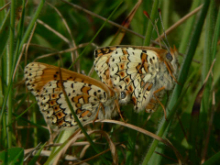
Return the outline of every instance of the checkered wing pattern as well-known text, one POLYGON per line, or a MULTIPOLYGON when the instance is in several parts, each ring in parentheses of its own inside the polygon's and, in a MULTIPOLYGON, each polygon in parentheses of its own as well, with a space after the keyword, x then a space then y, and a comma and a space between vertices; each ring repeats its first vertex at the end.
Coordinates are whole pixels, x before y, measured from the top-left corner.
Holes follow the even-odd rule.
MULTIPOLYGON (((164 87, 164 89, 169 90, 173 88, 176 74, 177 74, 177 62, 176 53, 172 49, 169 51, 163 49, 159 49, 151 47, 145 47, 123 46, 118 46, 114 47, 110 47, 100 48, 95 51, 95 61, 94 63, 95 69, 103 83, 104 83, 111 87, 116 88, 121 91, 127 91, 131 96, 131 101, 133 102, 135 111, 139 111, 144 109, 149 112, 156 110, 157 105, 157 100, 154 98, 153 93, 160 88, 164 87)), ((155 94, 158 98, 162 97, 165 91, 161 89, 161 91, 155 94)))
POLYGON ((67 92, 66 93, 78 118, 82 124, 85 124, 96 119, 96 115, 100 119, 110 118, 117 114, 115 101, 118 97, 116 93, 111 89, 104 84, 96 80, 81 74, 72 71, 57 67, 42 63, 34 62, 29 64, 25 68, 25 80, 27 87, 32 93, 35 96, 41 111, 47 123, 51 125, 55 130, 59 130, 63 128, 77 128, 77 124, 68 106, 64 96, 63 89, 67 92), (63 83, 63 88, 61 82, 63 83), (60 77, 61 74, 62 80, 60 77))

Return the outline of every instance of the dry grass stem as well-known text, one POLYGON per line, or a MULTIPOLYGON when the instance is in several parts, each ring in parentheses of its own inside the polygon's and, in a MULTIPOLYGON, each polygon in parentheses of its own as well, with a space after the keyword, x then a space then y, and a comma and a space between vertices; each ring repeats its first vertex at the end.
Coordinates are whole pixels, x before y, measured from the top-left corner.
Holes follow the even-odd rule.
MULTIPOLYGON (((183 17, 178 21, 166 30, 165 33, 167 35, 171 32, 177 27, 183 23, 185 22, 183 21, 185 21, 189 18, 195 14, 199 11, 201 10, 199 9, 201 9, 203 5, 201 5, 195 9, 194 10, 183 17)), ((163 38, 165 37, 164 33, 160 35, 155 41, 157 41, 157 42, 163 38)))
POLYGON ((1 11, 8 7, 11 3, 12 2, 10 2, 6 3, 3 7, 0 8, 0 12, 1 11))
POLYGON ((52 32, 65 42, 68 44, 71 42, 64 36, 54 29, 42 21, 38 19, 37 22, 38 23, 45 27, 47 29, 52 32))
POLYGON ((106 21, 111 24, 119 28, 123 29, 128 32, 133 34, 143 39, 145 38, 144 36, 137 33, 127 28, 123 27, 123 26, 112 21, 108 20, 105 18, 99 15, 94 13, 79 6, 64 0, 60 0, 71 6, 75 8, 88 14, 98 18, 104 21, 106 21))
MULTIPOLYGON (((38 56, 37 59, 36 57, 34 61, 44 58, 52 56, 61 54, 71 52, 80 48, 82 48, 90 44, 91 43, 85 43, 81 44, 73 48, 71 48, 64 50, 52 53, 49 53, 44 55, 38 56)), ((93 45, 92 43, 91 45, 93 45)))
MULTIPOLYGON (((46 3, 50 6, 57 12, 61 19, 63 23, 67 30, 67 32, 68 32, 71 39, 69 45, 69 47, 74 47, 72 48, 76 47, 76 45, 71 31, 66 21, 60 11, 54 6, 47 2, 46 3)), ((79 55, 77 50, 73 51, 75 52, 71 52, 71 59, 73 63, 75 60, 79 55)), ((80 73, 80 64, 79 61, 76 65, 77 69, 76 67, 78 73, 80 73)))

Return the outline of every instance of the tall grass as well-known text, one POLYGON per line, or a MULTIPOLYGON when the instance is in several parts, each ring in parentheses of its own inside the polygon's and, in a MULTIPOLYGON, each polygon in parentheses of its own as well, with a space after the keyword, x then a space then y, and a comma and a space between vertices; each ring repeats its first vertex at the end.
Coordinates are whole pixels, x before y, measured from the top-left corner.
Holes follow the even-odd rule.
MULTIPOLYGON (((133 16, 129 15, 137 1, 124 1, 117 9, 118 1, 78 1, 74 3, 107 19, 114 10, 110 20, 121 25, 128 15, 131 22, 127 22, 127 27, 140 35, 125 32, 113 25, 82 10, 77 9, 63 1, 27 1, 19 1, 12 1, 8 5, 0 0, 0 7, 7 6, 0 11, 0 104, 0 160, 6 164, 15 163, 44 164, 72 162, 79 163, 84 159, 90 164, 138 164, 186 164, 208 164, 218 162, 220 158, 219 153, 220 144, 218 140, 220 111, 218 111, 220 94, 219 85, 220 75, 218 71, 220 61, 219 42, 220 16, 219 4, 215 1, 204 0, 204 2, 196 0, 185 6, 183 2, 169 1, 143 1, 137 8, 133 16), (90 71, 94 62, 93 52, 96 45, 107 46, 111 43, 125 45, 149 45, 152 39, 157 38, 157 34, 148 19, 144 16, 143 11, 147 11, 152 19, 157 25, 162 35, 162 30, 157 8, 162 8, 162 15, 165 28, 169 27, 197 7, 203 4, 202 8, 198 13, 176 28, 168 36, 169 45, 176 45, 179 52, 184 54, 183 58, 179 56, 180 65, 178 83, 174 90, 167 93, 163 102, 167 109, 168 121, 166 121, 161 107, 153 114, 148 114, 143 111, 139 113, 134 113, 132 105, 121 106, 121 110, 127 123, 112 121, 107 121, 103 124, 97 123, 89 125, 83 129, 87 132, 92 142, 92 146, 83 133, 71 131, 61 132, 54 140, 48 130, 34 98, 26 89, 23 78, 23 71, 26 64, 35 60, 53 65, 60 65, 67 68, 78 63, 81 71, 87 74, 91 72, 91 77, 98 79, 97 73, 90 71), (79 55, 78 60, 74 61, 74 53, 68 51, 46 57, 42 56, 72 47, 74 42, 77 45, 91 43, 85 48, 76 49, 79 55), (212 73, 208 81, 204 86, 204 81, 214 61, 216 59, 212 73), (103 156, 96 154, 97 149, 103 156), (55 12, 54 6, 60 13, 55 12), (69 34, 68 28, 72 31, 69 34)), ((119 116, 116 120, 121 120, 119 116)))

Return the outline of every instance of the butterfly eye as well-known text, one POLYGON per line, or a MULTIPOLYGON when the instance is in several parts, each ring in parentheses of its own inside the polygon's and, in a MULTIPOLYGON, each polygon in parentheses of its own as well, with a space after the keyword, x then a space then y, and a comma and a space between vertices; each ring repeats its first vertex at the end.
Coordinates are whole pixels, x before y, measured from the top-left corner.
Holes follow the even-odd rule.
POLYGON ((167 52, 166 57, 169 61, 172 61, 173 59, 172 55, 169 53, 168 54, 167 52))
POLYGON ((130 93, 129 95, 128 91, 121 91, 120 94, 119 98, 119 102, 122 106, 123 105, 127 104, 130 100, 130 93))
POLYGON ((126 94, 123 90, 121 93, 121 99, 124 99, 126 96, 126 94))

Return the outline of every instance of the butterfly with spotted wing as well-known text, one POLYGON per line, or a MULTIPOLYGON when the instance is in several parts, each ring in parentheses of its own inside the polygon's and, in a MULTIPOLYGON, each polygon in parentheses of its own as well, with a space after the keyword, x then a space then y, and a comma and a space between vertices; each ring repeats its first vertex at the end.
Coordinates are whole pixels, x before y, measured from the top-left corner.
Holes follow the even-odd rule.
POLYGON ((81 122, 83 124, 93 121, 97 118, 100 119, 109 119, 118 114, 117 110, 119 110, 118 101, 120 96, 121 96, 120 92, 114 90, 101 82, 89 77, 69 70, 46 64, 36 62, 32 62, 25 67, 25 82, 28 88, 36 98, 41 111, 47 123, 55 130, 59 130, 65 128, 77 128, 77 122, 75 121, 70 109, 69 108, 64 95, 61 82, 63 83, 63 86, 78 118, 81 122), (62 80, 60 77, 60 71, 62 74, 62 80))
MULTIPOLYGON (((131 95, 130 101, 133 102, 135 111, 139 112, 140 111, 145 109, 148 112, 153 112, 157 108, 158 102, 163 106, 160 101, 164 94, 166 90, 171 90, 175 85, 178 67, 177 54, 176 48, 168 50, 153 47, 135 46, 115 46, 111 47, 107 47, 101 48, 96 49, 94 53, 95 57, 94 67, 100 78, 102 82, 111 87, 118 90, 123 91, 127 96, 131 95)), ((130 99, 125 99, 128 101, 130 99)), ((164 111, 166 109, 163 107, 164 111)))

